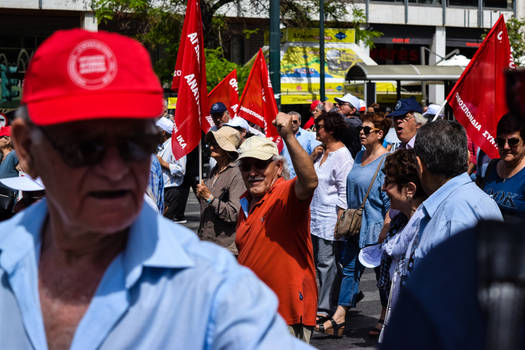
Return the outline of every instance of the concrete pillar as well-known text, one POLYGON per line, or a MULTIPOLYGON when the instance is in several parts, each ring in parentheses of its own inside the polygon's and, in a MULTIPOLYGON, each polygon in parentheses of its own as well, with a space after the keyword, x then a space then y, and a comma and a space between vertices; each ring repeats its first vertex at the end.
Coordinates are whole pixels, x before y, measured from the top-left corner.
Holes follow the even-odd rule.
POLYGON ((525 0, 513 0, 517 3, 515 4, 516 10, 516 17, 519 18, 525 18, 525 0))
POLYGON ((93 31, 98 31, 98 23, 94 13, 90 12, 84 12, 81 17, 81 22, 80 24, 81 28, 86 30, 93 31))
MULTIPOLYGON (((429 65, 435 65, 439 61, 446 55, 446 31, 445 27, 436 27, 432 42, 431 51, 432 51, 429 56, 429 65)), ((440 104, 445 100, 444 92, 444 85, 429 85, 429 93, 428 97, 429 101, 433 103, 440 104)))

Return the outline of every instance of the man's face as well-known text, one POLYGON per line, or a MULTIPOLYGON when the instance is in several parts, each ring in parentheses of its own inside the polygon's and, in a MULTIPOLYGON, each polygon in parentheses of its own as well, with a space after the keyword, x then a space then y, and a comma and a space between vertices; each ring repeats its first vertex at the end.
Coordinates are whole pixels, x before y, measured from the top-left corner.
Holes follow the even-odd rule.
POLYGON ((415 119, 412 113, 407 113, 402 116, 393 117, 396 133, 400 141, 404 143, 408 142, 416 135, 417 129, 417 124, 415 119))
POLYGON ((224 124, 230 121, 230 115, 228 111, 223 112, 225 113, 220 114, 220 113, 211 115, 214 122, 218 129, 219 128, 223 126, 223 124, 224 124))
POLYGON ((292 114, 292 130, 294 134, 298 132, 300 125, 300 117, 294 114, 292 114))
POLYGON ((258 200, 264 196, 271 188, 277 179, 277 178, 281 176, 283 165, 282 161, 262 160, 254 158, 242 158, 240 161, 240 168, 245 185, 252 199, 258 200))
POLYGON ((352 107, 350 103, 344 102, 339 102, 338 105, 339 111, 345 116, 355 115, 356 109, 352 107))
POLYGON ((148 183, 151 155, 149 151, 153 146, 154 122, 150 120, 121 119, 117 120, 105 119, 61 124, 41 129, 34 126, 31 133, 32 141, 29 150, 31 157, 31 173, 41 177, 46 189, 46 194, 52 224, 72 232, 94 232, 106 234, 116 233, 129 227, 138 215, 142 207, 144 193, 148 183), (85 160, 90 158, 99 150, 103 150, 100 160, 91 165, 84 166, 77 164, 73 167, 65 163, 64 156, 71 165, 71 158, 79 160, 83 154, 85 160), (147 138, 151 140, 149 147, 142 147, 147 138), (74 157, 76 151, 80 156, 74 157), (64 152, 68 149, 74 152, 64 152))

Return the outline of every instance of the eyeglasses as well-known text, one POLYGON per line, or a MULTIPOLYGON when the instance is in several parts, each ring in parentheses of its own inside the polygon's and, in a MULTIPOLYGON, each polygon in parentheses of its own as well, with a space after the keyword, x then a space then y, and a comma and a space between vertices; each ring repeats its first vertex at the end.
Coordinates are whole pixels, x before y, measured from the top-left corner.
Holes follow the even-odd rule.
POLYGON ((381 130, 379 129, 368 126, 360 126, 359 128, 358 126, 358 131, 360 131, 362 130, 365 135, 368 136, 371 132, 375 132, 381 130))
POLYGON ((415 118, 413 115, 400 115, 402 116, 397 116, 393 117, 394 122, 400 121, 405 122, 409 121, 410 119, 415 118))
POLYGON ((256 170, 260 171, 265 170, 272 161, 272 159, 267 160, 251 159, 250 160, 246 159, 242 159, 239 166, 241 171, 243 172, 247 172, 251 171, 254 166, 256 170))
POLYGON ((520 141, 520 138, 516 137, 511 137, 513 138, 504 139, 506 138, 496 138, 496 141, 498 148, 504 148, 505 144, 508 143, 509 147, 514 147, 518 145, 520 141))
POLYGON ((101 136, 89 139, 70 140, 66 143, 60 144, 49 132, 45 127, 35 126, 46 138, 52 146, 60 155, 64 163, 70 167, 75 168, 93 166, 102 161, 108 148, 112 145, 116 147, 122 159, 127 162, 144 161, 149 159, 156 150, 161 141, 160 133, 150 133, 136 134, 117 137, 116 139, 109 140, 105 137, 101 136))
POLYGON ((338 106, 351 105, 347 102, 338 102, 338 106))
POLYGON ((316 130, 319 130, 325 128, 325 127, 324 123, 323 125, 320 124, 316 126, 316 130))

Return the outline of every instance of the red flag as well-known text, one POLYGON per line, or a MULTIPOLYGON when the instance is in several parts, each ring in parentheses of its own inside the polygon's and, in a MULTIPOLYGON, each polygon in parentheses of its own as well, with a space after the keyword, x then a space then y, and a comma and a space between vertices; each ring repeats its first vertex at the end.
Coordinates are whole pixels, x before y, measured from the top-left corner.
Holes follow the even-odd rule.
POLYGON ((198 0, 189 0, 187 6, 177 61, 181 63, 178 84, 178 95, 172 139, 172 148, 175 159, 179 159, 193 150, 200 140, 202 130, 207 133, 214 121, 205 118, 209 114, 207 99, 205 60, 204 54, 201 13, 198 0))
POLYGON ((281 152, 283 145, 282 140, 276 128, 272 123, 278 112, 277 106, 262 49, 260 49, 256 57, 241 98, 240 104, 241 106, 238 113, 239 116, 263 128, 265 135, 273 140, 276 144, 281 152))
POLYGON ((208 95, 208 102, 210 106, 217 102, 221 102, 225 104, 232 118, 235 117, 238 111, 239 107, 238 86, 236 69, 235 69, 227 75, 208 95))
POLYGON ((505 81, 504 70, 509 67, 514 68, 507 31, 502 14, 477 51, 469 64, 447 97, 447 101, 454 111, 454 115, 459 123, 463 125, 472 141, 477 145, 491 158, 498 158, 499 155, 495 140, 498 120, 508 111, 505 98, 505 81))

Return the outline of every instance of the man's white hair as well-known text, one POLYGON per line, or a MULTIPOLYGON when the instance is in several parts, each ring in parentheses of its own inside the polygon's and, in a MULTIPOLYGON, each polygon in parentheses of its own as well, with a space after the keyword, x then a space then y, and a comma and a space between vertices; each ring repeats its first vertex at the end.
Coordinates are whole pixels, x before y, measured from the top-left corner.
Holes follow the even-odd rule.
POLYGON ((281 161, 283 165, 281 177, 282 177, 286 180, 288 180, 290 177, 290 173, 289 171, 287 162, 284 156, 280 155, 275 155, 271 157, 272 161, 281 161))
POLYGON ((413 112, 414 117, 417 124, 421 126, 425 125, 428 121, 428 119, 421 114, 417 112, 413 112))

